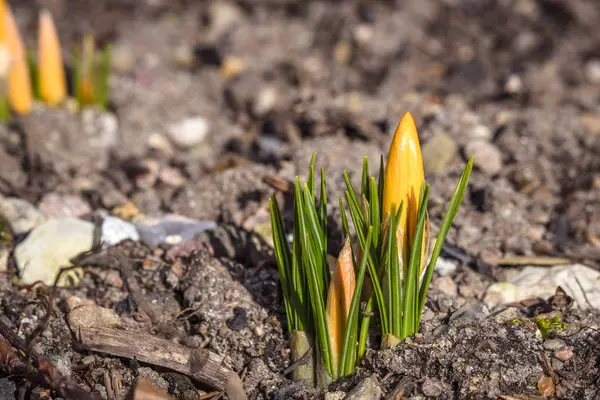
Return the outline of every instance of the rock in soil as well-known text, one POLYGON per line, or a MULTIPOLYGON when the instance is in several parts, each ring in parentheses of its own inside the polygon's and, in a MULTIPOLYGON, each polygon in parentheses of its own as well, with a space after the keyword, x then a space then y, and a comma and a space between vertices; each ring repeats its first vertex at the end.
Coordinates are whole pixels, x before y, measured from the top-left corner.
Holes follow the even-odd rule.
MULTIPOLYGON (((47 285, 53 285, 56 278, 62 268, 70 266, 72 258, 91 249, 93 244, 94 230, 94 225, 89 222, 73 218, 62 218, 49 220, 35 228, 24 241, 17 245, 14 252, 15 259, 19 273, 20 284, 27 285, 40 281, 47 285)), ((59 286, 69 285, 69 277, 79 281, 74 269, 71 273, 63 273, 59 286)))
POLYGON ((0 198, 0 217, 8 227, 13 234, 22 234, 28 232, 46 220, 45 216, 39 211, 33 205, 22 199, 8 197, 10 198, 0 198))

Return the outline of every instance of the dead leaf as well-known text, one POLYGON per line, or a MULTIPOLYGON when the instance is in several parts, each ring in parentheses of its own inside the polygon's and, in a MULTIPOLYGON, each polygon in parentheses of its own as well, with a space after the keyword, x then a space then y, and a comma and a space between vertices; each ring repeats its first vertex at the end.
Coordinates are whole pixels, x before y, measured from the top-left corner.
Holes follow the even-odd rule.
POLYGON ((129 398, 133 400, 172 400, 168 393, 154 386, 154 385, 144 378, 139 378, 134 388, 133 388, 129 398))
POLYGON ((555 384, 552 378, 547 376, 542 376, 538 382, 538 390, 542 395, 547 397, 552 396, 556 393, 556 389, 555 384))

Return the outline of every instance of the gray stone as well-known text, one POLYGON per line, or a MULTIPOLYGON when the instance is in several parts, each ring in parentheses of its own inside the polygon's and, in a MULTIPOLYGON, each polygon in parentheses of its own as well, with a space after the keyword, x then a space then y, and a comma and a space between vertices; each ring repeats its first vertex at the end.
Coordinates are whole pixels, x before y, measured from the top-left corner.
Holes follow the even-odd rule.
POLYGON ((344 398, 344 400, 376 400, 381 399, 383 393, 375 377, 371 376, 371 377, 366 378, 357 384, 344 398))
POLYGON ((572 348, 568 346, 559 349, 554 352, 554 357, 559 360, 563 362, 565 362, 573 358, 574 354, 572 348))
POLYGON ((16 398, 16 389, 17 391, 16 383, 8 378, 0 378, 0 398, 3 399, 11 399, 16 398))
POLYGON ((434 378, 430 378, 426 377, 422 385, 422 390, 423 394, 427 397, 437 397, 441 395, 444 391, 444 386, 442 382, 434 378))
POLYGON ((483 300, 486 305, 491 308, 501 304, 505 304, 514 302, 518 301, 518 288, 513 284, 509 282, 496 282, 487 289, 483 300))
POLYGON ((518 297, 515 301, 519 301, 531 298, 547 298, 555 294, 557 285, 564 289, 567 294, 572 297, 577 305, 582 308, 600 308, 600 272, 582 264, 574 264, 549 267, 527 266, 519 271, 517 275, 510 279, 510 282, 518 288, 518 297))
POLYGON ((523 318, 523 316, 521 312, 516 308, 512 307, 509 307, 505 309, 494 315, 494 319, 497 323, 501 324, 516 320, 523 318))
POLYGON ((503 165, 502 154, 498 148, 493 144, 483 140, 474 140, 465 145, 465 152, 467 157, 474 157, 475 166, 481 170, 486 174, 491 176, 499 173, 503 165))
POLYGON ((73 309, 68 315, 68 320, 69 326, 73 332, 77 333, 80 328, 101 328, 112 327, 120 324, 120 316, 113 310, 108 308, 100 307, 96 305, 83 305, 73 309))
POLYGON ((443 276, 438 278, 437 278, 432 282, 432 286, 440 291, 450 297, 457 297, 457 286, 453 279, 449 276, 443 276))
POLYGON ((549 339, 551 340, 546 340, 543 345, 543 347, 547 350, 552 350, 552 351, 560 349, 566 346, 566 344, 564 340, 560 339, 549 339))
POLYGON ((92 223, 73 218, 51 219, 35 228, 24 241, 18 244, 13 252, 19 274, 21 284, 28 285, 41 281, 47 285, 52 285, 61 269, 71 265, 70 259, 91 249, 93 244, 94 227, 92 223))
POLYGON ((209 131, 209 123, 205 118, 197 116, 199 117, 193 117, 187 118, 175 124, 170 125, 167 132, 169 139, 178 147, 185 150, 192 148, 204 141, 209 131))
POLYGON ((346 395, 346 393, 342 391, 337 391, 333 392, 329 392, 325 394, 325 400, 343 400, 346 395))
POLYGON ((442 276, 449 275, 455 272, 457 268, 457 264, 454 262, 450 260, 440 257, 439 257, 436 262, 435 268, 435 272, 439 273, 442 276))
POLYGON ((452 137, 440 130, 436 130, 429 141, 423 145, 422 154, 425 171, 437 175, 441 174, 446 170, 453 159, 457 156, 458 150, 458 146, 452 137))
POLYGON ((584 67, 586 79, 593 84, 600 84, 600 59, 592 59, 586 63, 584 67))
POLYGON ((103 219, 101 235, 101 242, 108 245, 114 245, 128 239, 135 241, 139 240, 139 235, 136 228, 133 224, 116 217, 111 216, 107 216, 103 219))
POLYGON ((217 224, 213 221, 200 221, 176 215, 167 215, 160 218, 150 218, 135 222, 134 224, 139 235, 141 241, 150 247, 154 248, 162 244, 176 245, 188 240, 194 239, 203 232, 216 228, 217 224))
POLYGON ((135 63, 135 57, 133 53, 131 48, 126 45, 119 44, 115 46, 111 49, 111 69, 117 73, 122 75, 128 74, 133 71, 135 63))
POLYGON ((44 215, 40 212, 31 204, 24 200, 16 198, 9 197, 7 198, 0 198, 0 216, 13 234, 22 234, 28 232, 43 222, 45 219, 44 215))
POLYGON ((73 195, 57 193, 49 193, 44 195, 38 206, 40 212, 47 218, 78 217, 91 213, 92 210, 89 204, 80 197, 73 195))
POLYGON ((453 313, 450 317, 450 323, 455 326, 458 326, 468 324, 478 320, 482 320, 486 318, 489 314, 487 307, 483 304, 479 302, 469 302, 463 306, 453 313))

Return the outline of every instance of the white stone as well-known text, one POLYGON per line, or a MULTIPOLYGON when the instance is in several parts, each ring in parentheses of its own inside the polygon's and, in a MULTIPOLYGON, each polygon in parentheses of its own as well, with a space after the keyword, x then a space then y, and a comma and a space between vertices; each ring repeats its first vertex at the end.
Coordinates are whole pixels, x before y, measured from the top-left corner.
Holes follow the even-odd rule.
POLYGON ((457 268, 457 264, 454 262, 450 260, 440 257, 436 260, 435 271, 436 272, 442 276, 445 276, 451 274, 455 272, 457 268))
POLYGON ((103 221, 102 225, 101 242, 108 245, 114 245, 128 239, 135 241, 139 240, 139 235, 134 225, 119 218, 111 216, 106 216, 103 221))
POLYGON ((173 144, 182 149, 189 149, 201 143, 207 136, 209 128, 209 123, 204 117, 191 117, 185 119, 178 123, 171 125, 168 130, 168 135, 173 144))
POLYGON ((527 266, 517 275, 510 280, 517 287, 518 291, 517 301, 538 297, 543 298, 548 298, 555 294, 558 285, 565 291, 568 296, 572 297, 577 305, 582 308, 600 308, 600 272, 581 264, 568 265, 549 267, 527 266))
POLYGON ((517 286, 512 283, 508 282, 498 282, 491 285, 487 290, 483 300, 484 304, 490 308, 492 308, 498 305, 510 303, 518 301, 518 290, 517 286))
POLYGON ((94 225, 89 222, 70 217, 66 218, 49 220, 35 228, 23 242, 19 243, 14 250, 14 255, 21 283, 25 285, 30 285, 41 280, 45 285, 52 285, 61 269, 62 268, 71 266, 70 259, 93 248, 94 225))

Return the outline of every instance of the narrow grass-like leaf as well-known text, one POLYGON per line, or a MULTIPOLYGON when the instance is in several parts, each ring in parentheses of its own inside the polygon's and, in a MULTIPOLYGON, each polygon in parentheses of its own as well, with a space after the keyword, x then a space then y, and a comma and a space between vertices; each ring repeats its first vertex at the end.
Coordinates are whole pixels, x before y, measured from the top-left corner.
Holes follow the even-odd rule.
POLYGON ((29 69, 30 79, 31 84, 32 94, 35 99, 40 99, 40 91, 38 78, 39 76, 38 65, 37 67, 35 52, 32 50, 26 50, 27 61, 29 69))
POLYGON ((301 185, 298 177, 295 177, 295 184, 294 221, 293 233, 292 252, 292 286, 297 298, 298 308, 295 315, 296 319, 294 323, 297 330, 309 330, 310 335, 315 332, 311 329, 312 324, 310 299, 306 290, 307 280, 305 270, 302 266, 303 257, 302 254, 302 238, 300 228, 302 215, 300 213, 302 206, 301 185))
POLYGON ((361 186, 361 195, 366 196, 368 195, 369 191, 369 168, 368 157, 365 156, 363 159, 362 175, 361 186))
POLYGON ((424 306, 429 285, 432 278, 436 263, 442 249, 443 244, 461 203, 473 168, 473 158, 470 158, 456 186, 449 205, 441 224, 440 231, 433 249, 430 261, 419 292, 418 321, 420 321, 420 315, 424 306))
POLYGON ((380 214, 380 202, 378 196, 378 190, 376 181, 374 177, 371 177, 370 181, 369 206, 369 219, 370 223, 373 227, 373 245, 377 250, 379 247, 379 242, 381 233, 380 214))
POLYGON ((327 191, 325 173, 323 168, 321 168, 321 190, 319 202, 319 220, 321 228, 322 234, 323 247, 326 253, 328 248, 327 241, 327 231, 328 227, 327 214, 327 191))
POLYGON ((289 275, 292 270, 291 260, 291 256, 285 236, 285 231, 282 218, 277 201, 276 197, 274 194, 269 201, 269 205, 274 246, 276 260, 280 276, 281 285, 283 293, 288 329, 289 333, 296 329, 295 323, 295 313, 294 304, 291 304, 292 294, 293 289, 290 284, 289 275))
MULTIPOLYGON (((385 175, 384 158, 382 154, 380 157, 379 175, 378 180, 378 197, 381 203, 383 201, 384 187, 385 175)), ((380 214, 381 212, 380 218, 382 222, 383 220, 384 214, 384 210, 383 206, 380 205, 380 214)))
MULTIPOLYGON (((347 199, 349 206, 352 204, 352 206, 359 210, 361 210, 360 204, 357 195, 351 182, 349 176, 345 170, 344 173, 344 179, 347 187, 346 194, 347 199)), ((365 216, 362 215, 362 213, 359 213, 360 221, 360 226, 363 226, 362 230, 366 230, 364 226, 366 222, 365 216)))
POLYGON ((371 319, 371 315, 373 312, 373 296, 371 296, 367 302, 365 308, 364 313, 362 317, 361 326, 359 335, 357 352, 356 359, 354 363, 356 365, 363 357, 366 352, 366 347, 368 336, 370 323, 371 319))
POLYGON ((318 272, 321 276, 319 283, 321 292, 324 294, 329 286, 330 276, 327 258, 327 252, 326 245, 323 241, 323 233, 318 218, 317 212, 314 206, 315 202, 313 197, 310 194, 308 186, 304 185, 304 195, 305 215, 307 218, 307 223, 308 233, 314 243, 314 247, 315 255, 319 256, 318 260, 319 264, 315 265, 319 268, 318 272))
POLYGON ((417 318, 415 314, 418 307, 418 302, 419 290, 418 285, 421 260, 421 253, 427 202, 428 202, 429 186, 423 181, 420 198, 421 202, 419 208, 416 228, 414 236, 414 240, 410 255, 407 280, 405 284, 405 289, 403 301, 403 322, 402 326, 401 339, 407 338, 416 332, 416 328, 417 318))
MULTIPOLYGON (((356 283, 356 288, 352 300, 348 317, 342 350, 342 357, 341 357, 339 374, 342 375, 350 374, 354 368, 354 354, 356 350, 356 341, 358 325, 358 318, 361 294, 365 278, 366 268, 370 256, 369 252, 363 252, 363 257, 358 272, 356 283)), ((366 241, 367 249, 371 244, 373 228, 369 227, 366 241)))
POLYGON ((103 110, 107 110, 109 101, 109 80, 111 64, 111 56, 112 48, 110 44, 106 44, 104 48, 102 53, 102 57, 97 76, 97 96, 96 101, 103 110))
MULTIPOLYGON (((381 320, 382 332, 388 332, 389 329, 387 311, 386 313, 385 304, 377 269, 371 256, 368 262, 369 274, 374 292, 381 320)), ((360 217, 361 212, 356 207, 350 200, 350 195, 348 189, 346 192, 351 217, 353 221, 359 242, 363 253, 368 252, 372 256, 376 255, 372 243, 367 247, 364 227, 360 226, 361 222, 360 217)))
MULTIPOLYGON (((322 266, 317 266, 321 261, 314 242, 315 237, 311 236, 307 228, 309 218, 306 214, 308 207, 304 207, 299 210, 300 217, 299 219, 303 261, 307 275, 307 284, 314 321, 314 326, 319 344, 319 348, 323 363, 329 373, 333 374, 331 355, 331 350, 325 314, 325 306, 322 289, 322 283, 318 271, 322 266)), ((307 192, 309 190, 305 185, 307 192)))
POLYGON ((311 158, 310 164, 309 167, 309 171, 307 180, 307 184, 310 191, 311 196, 314 198, 315 190, 315 174, 314 174, 316 159, 316 153, 313 152, 311 158))
POLYGON ((350 237, 350 232, 348 222, 344 205, 342 196, 340 196, 339 201, 340 211, 342 222, 342 228, 343 238, 344 240, 349 237, 350 237))

